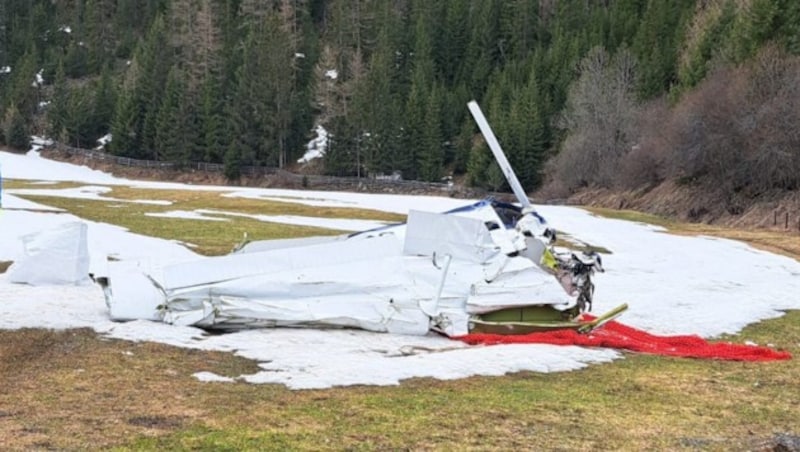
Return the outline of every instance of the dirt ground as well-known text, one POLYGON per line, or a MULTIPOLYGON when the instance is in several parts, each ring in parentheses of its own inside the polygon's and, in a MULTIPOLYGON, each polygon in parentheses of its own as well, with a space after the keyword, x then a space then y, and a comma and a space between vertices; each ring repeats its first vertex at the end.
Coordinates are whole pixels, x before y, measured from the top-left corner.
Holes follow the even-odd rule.
POLYGON ((569 198, 566 202, 570 204, 639 211, 681 221, 716 225, 742 229, 767 229, 800 235, 800 191, 789 192, 783 191, 762 194, 754 199, 735 194, 728 195, 726 199, 722 199, 720 194, 700 186, 681 185, 673 182, 666 182, 648 190, 614 191, 602 189, 586 190, 569 198))

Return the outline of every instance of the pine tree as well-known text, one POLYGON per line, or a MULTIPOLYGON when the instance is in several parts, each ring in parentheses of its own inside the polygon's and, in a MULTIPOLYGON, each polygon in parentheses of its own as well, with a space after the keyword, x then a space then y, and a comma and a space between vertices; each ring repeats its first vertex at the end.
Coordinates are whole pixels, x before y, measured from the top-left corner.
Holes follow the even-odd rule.
POLYGON ((30 145, 30 135, 25 117, 21 113, 15 106, 11 106, 6 113, 5 123, 7 127, 5 131, 6 142, 10 147, 21 150, 29 149, 30 145))
POLYGON ((141 149, 139 132, 140 128, 138 121, 139 116, 138 112, 139 110, 133 90, 124 90, 117 98, 115 109, 111 124, 112 140, 109 148, 113 154, 123 156, 138 158, 143 158, 141 149))
POLYGON ((499 60, 498 35, 499 32, 497 2, 487 1, 473 2, 468 23, 470 34, 470 40, 465 53, 464 60, 460 66, 461 70, 458 80, 465 83, 472 95, 476 97, 483 92, 493 68, 499 60))
POLYGON ((677 82, 677 56, 682 28, 680 24, 685 12, 691 7, 692 2, 678 2, 671 4, 661 1, 649 1, 638 30, 633 40, 632 50, 640 62, 639 86, 638 90, 641 98, 651 98, 664 92, 673 84, 677 82))
POLYGON ((236 73, 236 84, 233 100, 228 106, 229 126, 232 132, 235 145, 236 161, 248 165, 256 163, 257 159, 262 159, 266 156, 268 135, 266 128, 266 106, 270 101, 266 87, 268 83, 264 59, 264 53, 260 51, 260 43, 264 40, 264 31, 255 29, 249 32, 242 48, 243 61, 236 73))
POLYGON ((200 132, 199 138, 202 145, 203 153, 201 160, 208 162, 222 162, 224 156, 227 143, 229 143, 229 138, 226 133, 224 118, 223 113, 225 108, 222 99, 219 86, 219 80, 215 77, 211 76, 206 79, 202 95, 202 103, 199 118, 198 128, 200 132))
POLYGON ((157 119, 162 97, 166 84, 174 53, 168 44, 165 22, 162 15, 158 15, 154 20, 145 39, 137 50, 134 59, 137 68, 132 75, 133 102, 138 110, 135 125, 136 129, 137 145, 140 149, 139 154, 144 158, 159 160, 160 157, 156 151, 155 139, 157 126, 157 119))
POLYGON ((34 113, 38 102, 40 86, 36 81, 37 68, 36 63, 36 48, 30 48, 17 62, 16 67, 12 68, 10 84, 7 94, 10 104, 15 106, 18 113, 27 121, 34 113))
POLYGON ((117 0, 86 0, 85 13, 86 16, 84 21, 86 30, 87 46, 87 64, 89 72, 96 73, 102 70, 103 67, 110 62, 114 51, 117 40, 114 24, 114 20, 117 0))
POLYGON ((514 97, 508 119, 509 126, 508 133, 510 147, 509 151, 511 162, 520 181, 524 188, 531 190, 537 188, 541 181, 540 173, 544 164, 545 152, 547 147, 546 124, 543 113, 544 97, 540 91, 537 72, 534 66, 530 74, 527 84, 514 90, 514 97))
POLYGON ((77 42, 72 41, 67 49, 64 59, 65 73, 72 78, 80 78, 86 75, 88 72, 89 65, 88 60, 88 53, 86 47, 77 42))
POLYGON ((440 125, 441 119, 441 108, 438 94, 439 90, 435 87, 428 97, 428 101, 424 117, 425 125, 422 131, 421 141, 418 145, 420 147, 418 160, 419 174, 420 179, 428 181, 437 182, 441 180, 443 174, 444 154, 440 125))
POLYGON ((103 70, 99 81, 94 92, 91 116, 91 134, 96 139, 110 132, 116 101, 116 95, 113 83, 110 69, 106 66, 103 70))
POLYGON ((781 32, 787 51, 795 55, 800 55, 800 2, 789 0, 784 0, 781 15, 783 19, 781 27, 781 32))
POLYGON ((189 160, 193 143, 189 136, 188 130, 190 121, 187 116, 186 105, 184 101, 185 89, 183 83, 184 74, 178 69, 173 67, 168 76, 167 83, 162 101, 156 120, 156 126, 155 147, 163 160, 171 162, 184 163, 189 160))
POLYGON ((233 143, 227 150, 224 156, 224 173, 227 179, 232 181, 239 180, 241 176, 242 160, 240 151, 233 143))
POLYGON ((65 126, 68 136, 70 145, 81 148, 93 147, 95 141, 97 137, 93 135, 92 112, 92 92, 91 87, 83 87, 70 90, 67 114, 67 118, 65 126))
MULTIPOLYGON (((434 71, 432 56, 432 45, 430 39, 429 13, 424 9, 420 9, 416 20, 415 33, 415 42, 412 61, 413 71, 411 87, 406 106, 405 135, 405 149, 399 157, 399 168, 407 178, 415 179, 420 175, 427 179, 433 177, 433 173, 440 170, 441 161, 438 168, 434 168, 438 159, 437 153, 441 151, 439 142, 436 147, 428 147, 431 143, 425 143, 426 134, 434 134, 428 129, 434 125, 427 123, 429 117, 428 112, 431 102, 434 71), (421 161, 429 162, 428 167, 423 169, 418 166, 421 161), (434 155, 424 155, 429 152, 434 155)), ((435 121, 435 128, 439 128, 440 120, 438 117, 435 121)), ((438 104, 436 110, 440 111, 438 104)), ((437 131, 436 136, 441 132, 437 131)))
POLYGON ((721 13, 710 25, 705 28, 703 36, 699 39, 699 43, 694 48, 690 49, 688 63, 679 70, 679 80, 683 88, 691 88, 698 84, 705 76, 709 69, 709 63, 719 49, 724 48, 724 44, 731 41, 731 36, 735 31, 736 9, 733 1, 729 0, 724 3, 721 13))
POLYGON ((58 137, 66 126, 67 121, 69 98, 69 92, 67 88, 63 64, 59 64, 55 76, 53 87, 53 94, 52 99, 47 111, 48 128, 48 132, 51 137, 58 137))
POLYGON ((509 61, 524 60, 533 49, 536 40, 538 23, 537 16, 538 4, 529 0, 511 0, 502 2, 500 9, 501 46, 504 59, 509 61))

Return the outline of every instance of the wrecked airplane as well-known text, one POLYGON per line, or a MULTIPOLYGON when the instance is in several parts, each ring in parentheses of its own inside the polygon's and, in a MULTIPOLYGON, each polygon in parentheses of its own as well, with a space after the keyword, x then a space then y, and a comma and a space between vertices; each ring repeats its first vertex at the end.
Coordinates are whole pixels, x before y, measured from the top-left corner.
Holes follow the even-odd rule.
POLYGON ((118 321, 142 319, 221 330, 266 327, 356 328, 379 332, 419 335, 434 331, 453 337, 475 332, 514 334, 565 328, 588 331, 619 315, 626 308, 625 304, 593 320, 584 320, 580 314, 590 308, 594 289, 592 274, 603 269, 599 254, 556 250, 556 234, 530 203, 477 104, 471 101, 469 107, 520 205, 488 199, 443 213, 410 211, 406 222, 350 235, 250 242, 228 255, 162 265, 133 262, 109 262, 106 273, 93 275, 103 289, 111 317, 118 321))

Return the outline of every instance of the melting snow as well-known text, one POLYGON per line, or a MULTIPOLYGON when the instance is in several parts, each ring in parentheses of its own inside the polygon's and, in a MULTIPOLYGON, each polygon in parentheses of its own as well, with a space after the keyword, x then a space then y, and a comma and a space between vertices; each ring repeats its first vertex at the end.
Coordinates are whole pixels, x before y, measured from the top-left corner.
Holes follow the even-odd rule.
MULTIPOLYGON (((526 370, 541 372, 566 371, 623 357, 613 350, 518 344, 475 348, 435 335, 414 337, 344 330, 265 329, 209 336, 199 329, 144 321, 121 323, 110 322, 101 289, 95 285, 35 287, 10 283, 0 274, 0 328, 11 329, 30 327, 61 329, 87 327, 107 336, 134 341, 154 341, 194 349, 227 351, 260 362, 261 371, 235 379, 256 383, 280 383, 292 388, 319 388, 356 384, 391 385, 412 377, 454 379, 477 375, 495 375, 526 370)), ((782 310, 800 309, 800 263, 789 258, 759 251, 739 242, 715 238, 672 236, 653 226, 597 217, 577 208, 542 205, 538 209, 554 227, 586 243, 609 249, 614 253, 604 257, 606 272, 598 275, 594 312, 602 312, 626 301, 631 307, 621 318, 624 323, 659 334, 699 334, 707 338, 738 331, 747 324, 782 315, 782 310)), ((284 190, 185 186, 180 184, 127 181, 74 165, 46 160, 31 152, 25 156, 0 152, 4 178, 41 180, 71 180, 94 184, 122 184, 179 189, 229 191, 232 196, 300 202, 310 205, 373 208, 402 213, 412 209, 442 211, 470 202, 442 197, 404 196, 284 190)), ((141 259, 160 263, 197 258, 196 254, 177 242, 134 234, 118 226, 87 221, 92 266, 103 265, 108 254, 122 260, 141 259)), ((4 190, 0 227, 0 260, 14 260, 22 250, 20 236, 77 220, 72 214, 16 209, 40 209, 38 205, 20 199, 4 190)), ((82 188, 63 191, 71 196, 99 196, 103 190, 82 188)), ((194 375, 204 381, 229 380, 209 373, 194 375)), ((264 217, 270 221, 297 221, 293 216, 264 217)))

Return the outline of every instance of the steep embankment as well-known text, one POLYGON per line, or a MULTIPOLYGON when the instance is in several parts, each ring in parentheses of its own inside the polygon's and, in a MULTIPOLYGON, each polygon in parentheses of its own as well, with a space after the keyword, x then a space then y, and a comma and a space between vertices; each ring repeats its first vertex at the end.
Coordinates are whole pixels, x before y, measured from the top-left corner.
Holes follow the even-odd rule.
POLYGON ((619 209, 635 210, 682 221, 695 222, 746 229, 761 228, 800 233, 800 191, 780 191, 762 194, 757 198, 748 198, 734 193, 722 196, 716 190, 694 185, 682 185, 669 181, 650 189, 619 191, 604 189, 585 190, 571 196, 566 202, 572 204, 619 209))

